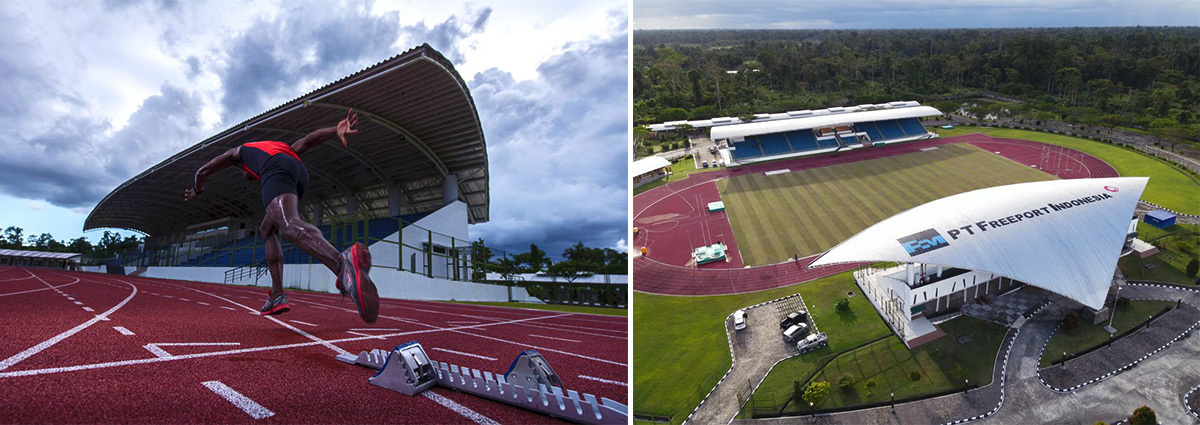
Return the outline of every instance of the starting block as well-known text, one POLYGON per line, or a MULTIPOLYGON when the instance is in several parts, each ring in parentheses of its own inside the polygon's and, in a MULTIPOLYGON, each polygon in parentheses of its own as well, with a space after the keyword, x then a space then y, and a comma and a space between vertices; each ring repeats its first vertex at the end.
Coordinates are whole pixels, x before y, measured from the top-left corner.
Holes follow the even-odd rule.
POLYGON ((561 380, 544 357, 534 350, 521 352, 502 376, 430 360, 419 343, 412 341, 387 351, 377 349, 357 355, 338 355, 337 360, 377 370, 376 374, 368 379, 371 384, 413 396, 436 385, 502 402, 562 419, 585 424, 626 424, 628 419, 628 406, 610 399, 563 389, 561 380))

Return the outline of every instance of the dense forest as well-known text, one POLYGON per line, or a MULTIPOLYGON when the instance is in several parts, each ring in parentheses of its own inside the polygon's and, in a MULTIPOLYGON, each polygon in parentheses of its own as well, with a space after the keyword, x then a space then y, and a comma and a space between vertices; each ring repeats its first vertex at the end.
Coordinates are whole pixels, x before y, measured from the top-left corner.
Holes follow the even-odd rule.
POLYGON ((23 228, 15 226, 8 226, 0 236, 0 249, 10 249, 49 252, 67 252, 84 254, 96 258, 109 258, 117 254, 138 248, 141 241, 136 234, 124 237, 119 233, 105 231, 100 239, 96 244, 92 244, 86 237, 81 237, 68 241, 55 239, 50 233, 32 234, 26 236, 23 228))
POLYGON ((929 103, 967 93, 984 92, 1021 99, 1018 113, 1090 125, 1128 128, 1195 142, 1200 129, 1200 27, 1124 27, 1112 28, 893 30, 744 30, 634 31, 634 123, 641 124, 683 119, 693 119, 908 100, 929 103))

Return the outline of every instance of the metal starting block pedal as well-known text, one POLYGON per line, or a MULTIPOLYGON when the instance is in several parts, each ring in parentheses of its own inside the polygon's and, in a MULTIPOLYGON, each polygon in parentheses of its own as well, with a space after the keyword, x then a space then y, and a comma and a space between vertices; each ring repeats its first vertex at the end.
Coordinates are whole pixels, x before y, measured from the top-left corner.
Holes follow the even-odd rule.
POLYGON ((519 354, 503 376, 430 360, 419 343, 413 341, 397 347, 391 351, 375 350, 361 353, 357 356, 339 355, 337 360, 378 370, 369 380, 372 384, 413 396, 429 388, 435 384, 461 392, 484 397, 573 422, 588 424, 626 424, 628 419, 628 407, 620 402, 601 397, 599 402, 594 395, 563 389, 561 380, 543 356, 535 350, 528 350, 519 354))

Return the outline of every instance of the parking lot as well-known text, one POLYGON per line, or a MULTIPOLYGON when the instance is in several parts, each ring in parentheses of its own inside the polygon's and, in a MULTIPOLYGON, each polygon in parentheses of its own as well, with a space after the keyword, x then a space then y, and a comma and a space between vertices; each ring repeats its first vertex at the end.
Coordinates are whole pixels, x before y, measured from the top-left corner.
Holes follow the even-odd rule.
POLYGON ((703 169, 706 161, 710 168, 715 166, 716 161, 720 159, 719 152, 710 152, 710 148, 718 147, 716 143, 703 135, 699 136, 695 136, 689 135, 689 140, 692 146, 692 151, 697 169, 703 169))

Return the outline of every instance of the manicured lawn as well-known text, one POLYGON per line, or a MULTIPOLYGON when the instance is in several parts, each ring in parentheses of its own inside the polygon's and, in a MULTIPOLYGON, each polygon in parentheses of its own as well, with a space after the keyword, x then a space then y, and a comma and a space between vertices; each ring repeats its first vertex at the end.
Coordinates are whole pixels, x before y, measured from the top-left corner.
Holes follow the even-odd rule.
MULTIPOLYGON (((1077 328, 1070 330, 1060 329, 1053 334, 1045 348, 1038 367, 1044 368, 1061 359, 1064 352, 1071 355, 1105 343, 1109 340, 1110 334, 1104 328, 1108 323, 1107 321, 1094 325, 1081 321, 1077 328)), ((1176 301, 1138 300, 1132 300, 1127 308, 1118 308, 1115 315, 1112 319, 1112 325, 1117 331, 1118 335, 1146 321, 1148 317, 1159 312, 1165 308, 1176 306, 1176 301)))
POLYGON ((889 331, 858 289, 849 272, 783 288, 746 294, 706 297, 672 297, 633 292, 634 321, 633 386, 633 406, 636 413, 670 416, 673 423, 680 424, 731 366, 729 347, 724 329, 724 318, 739 308, 797 293, 803 297, 818 327, 829 335, 829 346, 800 357, 814 359, 886 335, 889 331), (857 295, 851 299, 851 310, 846 313, 835 313, 833 302, 853 290, 857 295))
POLYGON ((697 169, 692 156, 688 155, 681 159, 672 163, 671 169, 673 174, 657 181, 649 183, 645 185, 634 188, 634 196, 654 188, 674 181, 678 181, 687 178, 687 176, 693 173, 702 172, 715 171, 723 168, 714 167, 705 169, 697 169))
POLYGON ((1054 177, 969 145, 942 145, 934 150, 767 176, 760 173, 743 175, 719 181, 718 186, 744 261, 749 265, 763 265, 790 259, 795 255, 805 256, 822 252, 860 231, 899 212, 947 196, 982 188, 1014 183, 1049 180, 1054 177), (800 229, 800 231, 779 231, 782 229, 800 229))
MULTIPOLYGON (((894 336, 841 355, 821 369, 810 382, 823 381, 831 383, 831 391, 820 407, 831 408, 887 401, 892 393, 899 399, 963 388, 963 379, 968 379, 974 385, 984 386, 991 383, 995 357, 1008 327, 966 316, 962 316, 938 326, 949 335, 911 350, 906 347, 900 338, 894 336), (842 388, 838 382, 844 377, 849 377, 850 387, 842 388), (869 392, 864 384, 870 379, 877 385, 869 392), (917 381, 911 380, 910 373, 915 371, 921 375, 917 381), (958 339, 969 340, 961 343, 958 339)), ((808 408, 794 403, 788 410, 802 411, 808 408)), ((792 379, 804 379, 803 375, 792 379)))
POLYGON ((1146 176, 1151 178, 1141 199, 1184 213, 1196 215, 1200 213, 1200 186, 1183 172, 1164 162, 1136 151, 1101 142, 1056 134, 1013 129, 964 126, 949 130, 933 129, 944 137, 951 137, 965 134, 982 133, 993 137, 1028 140, 1065 146, 1090 154, 1110 164, 1123 176, 1146 176))
POLYGON ((612 308, 588 306, 565 305, 555 304, 544 304, 509 302, 460 302, 454 303, 465 304, 494 306, 555 311, 575 313, 583 313, 607 315, 620 316, 628 316, 628 310, 621 308, 612 308))
POLYGON ((1160 249, 1159 253, 1144 259, 1131 255, 1121 258, 1118 264, 1123 274, 1130 280, 1148 280, 1187 285, 1195 285, 1196 278, 1187 276, 1185 272, 1187 263, 1200 253, 1200 238, 1194 234, 1198 226, 1179 224, 1166 229, 1159 229, 1139 221, 1138 226, 1139 238, 1152 243, 1160 249), (1153 268, 1146 268, 1145 264, 1153 264, 1153 268))

